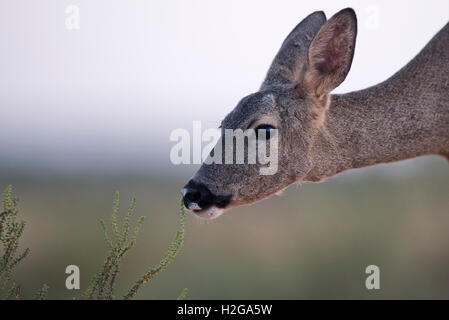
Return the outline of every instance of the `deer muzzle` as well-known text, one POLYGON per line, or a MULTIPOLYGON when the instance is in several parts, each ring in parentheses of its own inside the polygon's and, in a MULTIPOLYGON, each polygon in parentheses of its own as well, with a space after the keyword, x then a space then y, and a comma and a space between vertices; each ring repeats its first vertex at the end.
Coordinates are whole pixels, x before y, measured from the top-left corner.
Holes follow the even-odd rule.
POLYGON ((229 204, 231 199, 231 195, 216 195, 212 193, 206 185, 197 182, 192 179, 184 187, 181 191, 185 208, 192 211, 200 217, 210 219, 218 217, 225 209, 229 204))

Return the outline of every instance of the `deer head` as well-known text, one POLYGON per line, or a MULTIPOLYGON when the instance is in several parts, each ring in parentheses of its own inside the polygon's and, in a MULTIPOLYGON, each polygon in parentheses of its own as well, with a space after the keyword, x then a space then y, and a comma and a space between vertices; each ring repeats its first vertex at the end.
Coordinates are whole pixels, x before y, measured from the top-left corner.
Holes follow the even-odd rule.
MULTIPOLYGON (((295 27, 285 40, 275 58, 259 91, 243 98, 231 113, 226 116, 221 125, 221 129, 252 129, 265 131, 267 139, 271 129, 276 129, 278 142, 277 149, 277 171, 271 175, 260 174, 261 164, 230 164, 204 163, 198 171, 182 190, 185 207, 206 218, 214 218, 220 215, 224 210, 235 206, 252 203, 261 200, 281 191, 291 184, 303 181, 314 167, 314 161, 319 158, 315 144, 325 132, 324 123, 330 102, 330 92, 342 83, 351 67, 357 30, 355 12, 348 8, 337 13, 327 21, 323 12, 315 12, 307 17, 295 27)), ((223 144, 222 137, 217 144, 223 144)))

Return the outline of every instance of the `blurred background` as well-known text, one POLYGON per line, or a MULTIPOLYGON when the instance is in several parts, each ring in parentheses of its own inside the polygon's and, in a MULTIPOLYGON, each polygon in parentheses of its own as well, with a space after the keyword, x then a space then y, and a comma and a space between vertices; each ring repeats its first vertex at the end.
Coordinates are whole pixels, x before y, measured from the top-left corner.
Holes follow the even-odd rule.
MULTIPOLYGON (((385 80, 415 56, 439 29, 448 22, 449 2, 429 0, 425 3, 405 1, 189 1, 100 0, 92 1, 10 0, 0 2, 0 190, 12 184, 20 200, 21 217, 27 222, 22 245, 31 249, 31 255, 19 266, 16 280, 22 284, 24 296, 30 298, 44 282, 50 286, 48 298, 69 299, 77 294, 65 288, 65 267, 73 263, 81 268, 81 289, 86 288, 90 278, 101 266, 107 251, 98 220, 110 218, 114 191, 120 191, 122 214, 134 194, 137 198, 136 215, 147 217, 136 247, 125 261, 117 292, 120 297, 148 267, 158 262, 177 229, 179 190, 199 167, 192 165, 173 166, 169 160, 170 132, 177 128, 191 129, 193 120, 201 120, 204 128, 214 128, 242 97, 257 90, 273 58, 285 37, 298 22, 313 11, 324 10, 328 18, 344 7, 353 7, 357 13, 359 29, 354 61, 347 79, 335 92, 340 93, 361 89, 385 80)), ((185 245, 176 261, 137 296, 141 299, 174 299, 187 286, 190 299, 423 298, 449 298, 449 169, 447 161, 438 157, 428 157, 352 171, 322 183, 292 186, 283 194, 250 206, 233 209, 215 221, 204 221, 188 214, 185 245), (372 264, 379 266, 381 273, 380 290, 367 290, 365 268, 372 264)))

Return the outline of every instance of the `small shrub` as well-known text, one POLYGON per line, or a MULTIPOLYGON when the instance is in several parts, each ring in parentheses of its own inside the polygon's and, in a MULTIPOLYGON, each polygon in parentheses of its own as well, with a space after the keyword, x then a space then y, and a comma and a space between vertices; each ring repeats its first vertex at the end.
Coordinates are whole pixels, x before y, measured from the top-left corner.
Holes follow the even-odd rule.
MULTIPOLYGON (((8 186, 3 193, 2 200, 2 205, 0 215, 0 290, 1 298, 8 299, 20 299, 21 290, 21 286, 14 281, 13 277, 13 273, 18 264, 24 260, 30 252, 29 248, 27 248, 22 251, 19 250, 19 240, 23 233, 25 226, 24 220, 18 221, 17 218, 19 212, 18 205, 18 199, 12 195, 12 187, 8 186)), ((49 287, 45 283, 37 295, 38 299, 43 299, 49 287)))
MULTIPOLYGON (((128 251, 132 249, 136 243, 138 235, 144 221, 144 217, 140 217, 137 221, 134 228, 131 228, 131 222, 137 200, 133 199, 120 227, 118 222, 119 192, 115 196, 110 225, 110 231, 104 221, 100 221, 105 241, 109 249, 108 254, 100 271, 92 277, 88 288, 80 298, 85 299, 91 299, 102 300, 115 298, 115 287, 120 271, 121 264, 128 251)), ((13 279, 13 273, 17 265, 24 260, 30 251, 27 247, 24 251, 19 251, 19 241, 24 231, 25 221, 17 221, 18 209, 18 199, 12 196, 12 187, 8 186, 3 194, 0 216, 0 299, 20 299, 21 287, 13 279)), ((157 274, 165 269, 175 258, 181 249, 184 240, 185 214, 184 207, 181 200, 180 213, 180 223, 178 231, 165 254, 158 264, 152 267, 138 279, 122 298, 126 300, 132 299, 144 285, 152 280, 157 274)), ((45 283, 35 295, 35 299, 44 300, 49 288, 45 283)), ((185 288, 177 299, 184 299, 187 293, 185 288)))
MULTIPOLYGON (((83 298, 88 299, 115 299, 114 286, 120 271, 120 265, 127 252, 132 249, 136 242, 141 227, 144 221, 144 217, 139 218, 132 234, 130 225, 132 216, 136 205, 136 198, 132 199, 130 206, 124 219, 121 232, 117 221, 117 217, 119 202, 119 193, 116 191, 113 208, 110 227, 111 231, 111 236, 103 219, 100 221, 103 231, 105 241, 109 248, 109 252, 106 258, 101 271, 94 275, 86 292, 84 293, 83 298)), ((185 214, 184 207, 181 201, 180 214, 180 226, 174 238, 167 251, 159 263, 151 268, 138 279, 123 298, 126 300, 132 299, 142 287, 168 266, 172 262, 179 252, 183 244, 184 238, 185 214)))

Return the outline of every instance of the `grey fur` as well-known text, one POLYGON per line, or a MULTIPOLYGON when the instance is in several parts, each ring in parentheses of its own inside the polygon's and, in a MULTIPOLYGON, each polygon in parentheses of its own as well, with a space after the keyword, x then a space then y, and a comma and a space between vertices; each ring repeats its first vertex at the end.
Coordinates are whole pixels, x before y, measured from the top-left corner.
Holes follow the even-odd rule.
POLYGON ((363 90, 340 95, 329 95, 331 91, 343 81, 350 68, 355 47, 356 19, 354 11, 348 8, 341 11, 327 21, 323 12, 312 13, 290 33, 274 60, 260 91, 243 98, 236 107, 222 122, 222 127, 231 129, 255 127, 260 118, 279 129, 279 170, 274 176, 259 175, 258 165, 203 165, 192 179, 205 185, 216 195, 233 195, 229 207, 251 203, 265 198, 296 182, 309 181, 317 182, 346 170, 433 154, 449 157, 449 23, 438 33, 414 59, 389 79, 375 86, 363 90))

